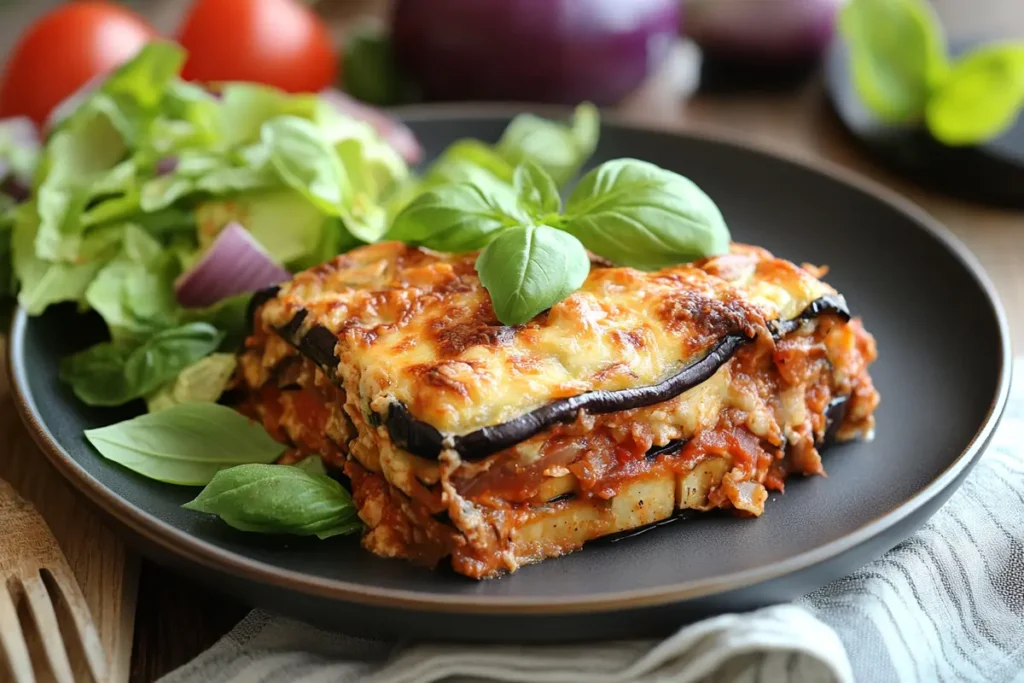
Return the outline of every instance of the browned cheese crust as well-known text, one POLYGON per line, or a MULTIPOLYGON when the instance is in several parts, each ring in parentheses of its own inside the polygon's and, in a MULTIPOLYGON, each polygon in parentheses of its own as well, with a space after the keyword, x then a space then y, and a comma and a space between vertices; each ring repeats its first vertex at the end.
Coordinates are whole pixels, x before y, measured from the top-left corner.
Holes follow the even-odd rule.
POLYGON ((843 440, 871 435, 878 398, 866 369, 876 355, 874 341, 859 323, 827 311, 780 335, 775 323, 796 318, 815 300, 837 294, 812 266, 799 267, 756 247, 735 244, 729 254, 652 273, 595 264, 582 289, 521 327, 500 324, 474 269, 476 254, 441 254, 396 243, 382 243, 358 249, 301 274, 255 311, 254 330, 240 356, 240 383, 246 397, 238 409, 262 421, 274 437, 292 446, 285 461, 314 453, 351 478, 354 497, 367 528, 362 544, 377 554, 432 565, 448 557, 457 572, 480 579, 577 549, 589 540, 669 518, 679 510, 726 508, 751 517, 762 513, 768 490, 781 490, 787 473, 824 474, 818 450, 827 437, 843 440), (382 418, 395 403, 448 438, 509 421, 556 400, 598 390, 619 390, 656 384, 702 356, 726 334, 750 339, 707 380, 673 398, 653 405, 595 415, 583 411, 493 455, 472 461, 449 446, 435 459, 412 454, 395 444, 382 418), (320 326, 337 338, 329 366, 300 352, 291 342, 297 319, 302 332, 320 326), (847 398, 836 425, 829 425, 829 405, 847 398))

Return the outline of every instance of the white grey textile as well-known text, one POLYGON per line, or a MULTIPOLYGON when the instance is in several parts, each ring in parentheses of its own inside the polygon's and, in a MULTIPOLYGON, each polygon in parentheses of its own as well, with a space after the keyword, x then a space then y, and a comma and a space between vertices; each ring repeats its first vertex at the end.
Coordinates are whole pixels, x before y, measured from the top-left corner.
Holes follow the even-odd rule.
POLYGON ((161 683, 410 683, 487 681, 525 683, 757 683, 768 682, 831 683, 909 681, 991 681, 995 683, 1024 683, 1024 380, 1024 370, 1016 374, 1010 405, 990 447, 962 487, 922 530, 870 565, 811 594, 795 604, 775 606, 744 615, 723 615, 684 627, 669 639, 579 646, 515 647, 412 645, 363 640, 335 634, 257 610, 200 657, 163 678, 161 683))

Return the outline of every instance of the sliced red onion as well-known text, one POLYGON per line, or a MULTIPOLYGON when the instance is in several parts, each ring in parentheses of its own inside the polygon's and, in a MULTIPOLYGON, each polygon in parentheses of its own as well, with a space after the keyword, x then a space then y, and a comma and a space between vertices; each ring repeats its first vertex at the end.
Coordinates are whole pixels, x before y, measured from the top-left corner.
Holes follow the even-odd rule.
POLYGON ((250 233, 237 222, 231 222, 224 227, 206 253, 189 271, 181 275, 175 283, 175 291, 179 303, 186 308, 205 307, 232 296, 265 288, 290 279, 291 274, 274 261, 266 251, 250 233))
POLYGON ((415 165, 423 159, 423 150, 412 131, 402 123, 378 109, 365 104, 336 89, 328 88, 320 92, 320 97, 333 106, 340 112, 370 124, 384 140, 388 142, 402 157, 408 164, 415 165))

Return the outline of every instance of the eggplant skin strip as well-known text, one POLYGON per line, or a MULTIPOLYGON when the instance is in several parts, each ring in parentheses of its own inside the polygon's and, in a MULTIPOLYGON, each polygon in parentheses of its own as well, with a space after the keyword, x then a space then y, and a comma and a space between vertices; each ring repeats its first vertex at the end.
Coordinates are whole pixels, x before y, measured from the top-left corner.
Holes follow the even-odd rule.
POLYGON ((784 321, 774 321, 768 324, 776 340, 796 330, 804 321, 816 318, 825 313, 834 313, 847 323, 852 317, 844 297, 840 295, 827 295, 814 300, 799 314, 794 318, 784 321))
MULTIPOLYGON (((685 367, 681 371, 657 384, 614 391, 594 391, 555 401, 501 424, 490 426, 462 435, 445 435, 430 424, 416 419, 401 402, 391 403, 386 416, 370 415, 371 422, 385 425, 393 442, 408 453, 429 459, 437 459, 444 447, 453 448, 464 461, 479 460, 511 447, 558 423, 571 422, 581 409, 595 415, 648 406, 669 400, 706 381, 745 344, 752 340, 748 336, 733 333, 722 337, 705 356, 685 367)), ((338 361, 334 351, 337 339, 327 328, 316 324, 303 335, 298 335, 309 312, 303 308, 285 325, 277 329, 277 333, 325 370, 332 377, 336 377, 338 361)), ((822 297, 813 301, 794 319, 769 324, 771 332, 776 339, 797 329, 802 322, 830 312, 848 321, 850 314, 842 295, 822 297)), ((269 290, 255 294, 250 308, 254 311, 276 293, 269 290)))
MULTIPOLYGON (((511 447, 558 423, 572 422, 581 409, 593 414, 617 412, 664 402, 709 379, 741 346, 750 340, 745 336, 732 334, 724 337, 701 359, 689 365, 673 376, 657 384, 614 391, 594 391, 555 401, 501 424, 482 428, 464 435, 451 437, 451 447, 465 460, 478 460, 511 447)), ((394 443, 408 452, 425 458, 436 459, 444 447, 445 436, 433 426, 412 417, 403 404, 395 402, 391 404, 384 422, 394 443)))

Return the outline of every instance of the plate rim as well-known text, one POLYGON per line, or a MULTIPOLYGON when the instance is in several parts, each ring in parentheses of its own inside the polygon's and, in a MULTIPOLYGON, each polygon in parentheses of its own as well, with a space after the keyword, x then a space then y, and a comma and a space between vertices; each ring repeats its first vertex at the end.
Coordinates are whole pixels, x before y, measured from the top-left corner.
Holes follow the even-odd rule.
MULTIPOLYGON (((15 407, 35 442, 62 476, 92 503, 139 536, 172 555, 215 572, 239 576, 255 583, 353 604, 441 613, 506 615, 596 613, 612 610, 667 605, 737 590, 792 574, 834 558, 895 526, 957 481, 959 475, 982 455, 1004 411, 1010 389, 1012 360, 1007 316, 994 285, 973 253, 943 224, 912 201, 877 182, 830 161, 789 151, 733 133, 709 128, 681 128, 648 121, 625 120, 621 115, 603 112, 604 125, 631 130, 656 132, 725 146, 770 157, 846 184, 911 218, 922 229, 949 251, 979 284, 999 328, 999 375, 996 391, 981 424, 966 447, 940 474, 904 502, 837 539, 774 564, 711 578, 581 597, 521 597, 437 594, 364 585, 278 567, 217 546, 177 528, 121 498, 78 464, 40 421, 34 398, 29 391, 24 368, 14 361, 21 357, 28 315, 19 305, 13 316, 8 338, 7 366, 15 407)), ((456 103, 407 106, 388 110, 403 120, 472 119, 504 119, 524 111, 560 116, 572 109, 566 107, 515 103, 456 103)))

